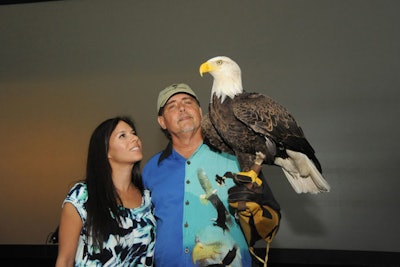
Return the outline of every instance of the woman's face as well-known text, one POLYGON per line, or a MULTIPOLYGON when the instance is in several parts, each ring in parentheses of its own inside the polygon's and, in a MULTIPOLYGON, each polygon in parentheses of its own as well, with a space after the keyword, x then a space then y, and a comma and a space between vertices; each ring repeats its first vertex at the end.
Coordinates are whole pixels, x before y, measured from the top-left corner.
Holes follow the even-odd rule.
POLYGON ((143 158, 141 141, 129 124, 123 121, 120 121, 112 133, 110 137, 108 151, 108 158, 110 163, 123 164, 133 164, 139 161, 143 158))

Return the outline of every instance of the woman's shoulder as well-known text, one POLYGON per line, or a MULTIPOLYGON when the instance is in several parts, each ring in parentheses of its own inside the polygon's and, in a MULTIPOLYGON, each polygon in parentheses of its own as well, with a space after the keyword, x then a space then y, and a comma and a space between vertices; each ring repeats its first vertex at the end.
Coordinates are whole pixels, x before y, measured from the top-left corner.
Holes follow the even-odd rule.
POLYGON ((70 192, 77 191, 81 192, 83 191, 87 191, 87 186, 85 182, 78 182, 76 183, 71 187, 70 192))
POLYGON ((71 188, 67 196, 68 201, 69 200, 72 200, 80 202, 86 202, 88 197, 88 195, 86 183, 82 182, 78 182, 71 188))

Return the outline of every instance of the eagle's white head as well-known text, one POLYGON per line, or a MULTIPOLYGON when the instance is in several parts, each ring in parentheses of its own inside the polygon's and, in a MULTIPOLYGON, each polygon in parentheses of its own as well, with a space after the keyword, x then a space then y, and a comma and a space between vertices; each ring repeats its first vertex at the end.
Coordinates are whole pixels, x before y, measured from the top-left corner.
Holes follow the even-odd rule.
POLYGON ((243 92, 241 77, 241 72, 240 68, 236 62, 229 58, 225 56, 218 56, 210 59, 201 65, 199 70, 202 77, 204 73, 209 73, 214 77, 211 95, 211 102, 213 94, 214 94, 223 102, 227 96, 233 98, 237 95, 243 92))

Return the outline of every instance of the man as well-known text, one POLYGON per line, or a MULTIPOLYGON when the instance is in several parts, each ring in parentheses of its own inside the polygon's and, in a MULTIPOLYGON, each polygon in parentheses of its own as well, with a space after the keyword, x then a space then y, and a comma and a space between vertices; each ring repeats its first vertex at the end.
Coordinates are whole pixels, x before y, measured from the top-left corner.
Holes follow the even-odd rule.
POLYGON ((212 151, 203 141, 201 130, 202 111, 197 96, 187 84, 174 84, 167 87, 159 93, 157 104, 158 122, 170 141, 166 149, 152 157, 143 169, 143 183, 152 193, 152 201, 154 205, 154 212, 157 219, 157 230, 155 254, 155 266, 207 266, 215 264, 219 266, 252 266, 252 261, 245 238, 241 230, 228 206, 228 189, 234 185, 230 178, 221 186, 215 181, 216 175, 222 176, 226 171, 239 172, 239 166, 235 156, 212 151))

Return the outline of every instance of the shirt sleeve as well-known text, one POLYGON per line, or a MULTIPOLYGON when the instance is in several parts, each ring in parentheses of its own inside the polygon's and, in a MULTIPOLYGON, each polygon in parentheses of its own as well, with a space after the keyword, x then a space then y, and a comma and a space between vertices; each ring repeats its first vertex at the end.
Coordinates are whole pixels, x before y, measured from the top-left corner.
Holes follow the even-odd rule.
POLYGON ((88 197, 87 188, 85 183, 76 183, 71 189, 67 195, 63 203, 63 207, 66 203, 71 203, 76 209, 82 220, 82 222, 85 222, 86 220, 87 213, 86 208, 86 204, 88 197))

